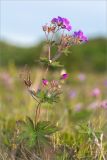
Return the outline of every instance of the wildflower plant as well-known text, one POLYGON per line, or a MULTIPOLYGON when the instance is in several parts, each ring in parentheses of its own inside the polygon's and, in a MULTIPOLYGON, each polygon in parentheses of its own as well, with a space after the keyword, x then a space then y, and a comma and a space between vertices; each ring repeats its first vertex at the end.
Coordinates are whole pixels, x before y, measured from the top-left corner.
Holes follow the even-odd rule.
POLYGON ((50 143, 49 138, 50 140, 50 135, 51 135, 57 131, 58 131, 58 128, 54 125, 51 124, 51 122, 45 121, 40 121, 40 115, 42 104, 46 102, 51 104, 59 102, 60 98, 60 96, 63 92, 62 87, 62 82, 66 80, 68 78, 68 74, 66 72, 60 75, 58 79, 54 79, 48 80, 47 75, 50 68, 51 67, 56 67, 54 68, 62 67, 62 66, 58 61, 58 60, 64 53, 68 52, 68 50, 71 46, 76 45, 83 44, 81 43, 87 42, 87 38, 81 30, 72 33, 69 31, 72 31, 72 26, 70 22, 67 18, 60 17, 58 16, 57 18, 53 18, 50 22, 49 24, 42 25, 42 29, 45 35, 46 39, 46 43, 48 47, 48 54, 46 58, 40 57, 40 61, 46 68, 46 70, 41 80, 41 83, 37 90, 34 90, 36 89, 32 87, 32 80, 30 79, 30 75, 28 72, 26 78, 25 77, 24 82, 30 95, 33 97, 37 104, 35 114, 35 119, 33 120, 30 118, 28 116, 26 122, 21 123, 20 134, 19 138, 21 141, 25 141, 31 147, 35 146, 39 146, 39 149, 41 144, 48 142, 50 143), (56 47, 56 53, 53 55, 51 51, 52 47, 56 47), (58 33, 60 35, 58 39, 55 38, 58 33))

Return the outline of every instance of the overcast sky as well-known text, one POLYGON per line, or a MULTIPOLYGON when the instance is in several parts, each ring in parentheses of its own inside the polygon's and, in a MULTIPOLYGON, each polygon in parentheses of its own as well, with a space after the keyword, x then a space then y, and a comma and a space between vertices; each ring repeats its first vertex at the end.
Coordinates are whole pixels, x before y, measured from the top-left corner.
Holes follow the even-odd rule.
POLYGON ((10 42, 13 43, 20 45, 31 45, 39 41, 43 38, 44 38, 44 34, 41 27, 43 25, 54 17, 60 16, 64 17, 69 18, 73 27, 73 31, 80 29, 84 31, 85 34, 89 37, 106 36, 107 34, 107 20, 106 22, 107 16, 107 4, 106 0, 68 0, 70 1, 62 0, 56 0, 52 1, 38 0, 40 1, 34 0, 0 0, 1 5, 0 30, 0 38, 10 42))

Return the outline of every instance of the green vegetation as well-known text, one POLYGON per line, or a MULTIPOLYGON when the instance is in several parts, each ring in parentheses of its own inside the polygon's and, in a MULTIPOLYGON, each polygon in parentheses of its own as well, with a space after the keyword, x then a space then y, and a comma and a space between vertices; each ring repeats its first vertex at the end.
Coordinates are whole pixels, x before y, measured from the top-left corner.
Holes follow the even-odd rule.
MULTIPOLYGON (((94 71, 101 72, 106 71, 107 67, 107 39, 101 38, 96 39, 88 40, 90 41, 86 44, 76 46, 72 46, 72 47, 69 52, 69 56, 67 56, 63 55, 60 60, 60 61, 62 65, 64 64, 68 71, 75 71, 79 70, 84 71, 90 71, 88 72, 94 71)), ((26 64, 29 66, 38 66, 38 61, 37 61, 41 54, 42 55, 46 55, 46 49, 42 46, 44 46, 44 42, 41 43, 33 47, 25 48, 13 46, 9 44, 3 43, 5 42, 0 42, 0 65, 5 67, 6 66, 10 63, 15 63, 16 66, 23 66, 26 64)), ((54 53, 55 52, 55 48, 51 51, 54 53)))
MULTIPOLYGON (((47 47, 43 48, 44 42, 42 42, 36 46, 28 48, 23 48, 10 45, 0 41, 0 115, 0 160, 107 160, 107 78, 105 73, 106 69, 106 39, 92 39, 86 44, 80 46, 72 47, 69 52, 69 56, 62 55, 60 62, 56 61, 52 63, 45 56, 47 53, 47 47), (60 98, 59 97, 60 92, 56 92, 55 83, 51 83, 52 85, 48 93, 46 86, 43 85, 48 78, 48 84, 52 79, 56 80, 60 75, 59 71, 62 73, 63 65, 67 68, 68 72, 67 71, 68 78, 66 82, 60 78, 61 82, 60 87, 62 88, 60 98), (49 74, 47 75, 47 79, 42 79, 45 72, 38 67, 39 63, 44 64, 44 68, 46 66, 50 67, 49 74), (26 64, 30 67, 31 75, 27 72, 28 77, 23 69, 26 64), (52 92, 52 86, 55 88, 55 92, 52 92), (40 84, 41 86, 43 90, 40 90, 40 84), (55 69, 58 68, 58 73, 55 69), (24 82, 26 86, 25 88, 24 82), (55 94, 48 94, 53 93, 55 94)), ((55 53, 55 48, 53 48, 51 53, 55 53)))
MULTIPOLYGON (((16 160, 39 160, 41 154, 42 160, 93 160, 104 160, 103 155, 107 160, 107 109, 101 107, 102 100, 106 100, 107 91, 107 87, 105 84, 106 79, 106 75, 94 74, 85 74, 85 78, 82 82, 78 77, 78 73, 69 73, 69 77, 63 89, 63 94, 61 97, 61 101, 51 106, 51 104, 45 103, 42 105, 40 117, 40 121, 34 126, 34 122, 28 118, 26 120, 26 116, 32 117, 33 120, 35 116, 35 102, 33 98, 29 96, 23 83, 19 77, 19 75, 22 71, 18 69, 12 64, 10 64, 7 69, 0 68, 0 160, 13 160, 12 157, 16 157, 16 160), (99 88, 101 92, 98 97, 94 97, 91 95, 92 91, 95 87, 99 88), (45 150, 43 152, 43 143, 50 144, 45 146, 45 150), (54 135, 50 139, 49 135, 54 132, 54 135), (57 128, 52 125, 54 124, 58 127, 59 131, 57 132, 57 128), (19 139, 25 143, 19 144, 19 139), (36 150, 33 148, 36 143, 36 150), (53 124, 49 124, 50 120, 53 124), (38 141, 40 141, 38 148, 38 141), (75 92, 77 94, 72 94, 75 92), (23 128, 19 130, 20 127, 23 128)), ((33 83, 36 88, 35 83, 40 83, 40 77, 39 77, 43 72, 34 68, 31 71, 31 76, 34 80, 33 83)), ((50 79, 52 74, 55 77, 59 76, 57 72, 53 73, 49 72, 50 79)))

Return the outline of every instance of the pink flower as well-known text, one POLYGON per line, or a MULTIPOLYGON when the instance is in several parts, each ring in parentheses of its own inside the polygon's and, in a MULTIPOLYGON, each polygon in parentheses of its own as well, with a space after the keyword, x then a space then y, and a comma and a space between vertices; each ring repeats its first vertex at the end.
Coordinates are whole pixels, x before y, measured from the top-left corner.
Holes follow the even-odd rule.
POLYGON ((77 92, 75 90, 71 90, 69 94, 70 99, 74 99, 77 95, 77 92))
POLYGON ((84 73, 80 73, 79 75, 78 73, 78 79, 81 81, 85 81, 86 79, 86 75, 84 73))
POLYGON ((66 73, 65 73, 61 75, 61 79, 64 80, 67 78, 68 78, 68 74, 66 73))
POLYGON ((92 92, 92 96, 94 97, 98 97, 101 93, 99 88, 94 88, 92 92))
POLYGON ((77 112, 81 111, 81 110, 83 106, 83 104, 81 103, 77 103, 75 106, 74 111, 77 112))
POLYGON ((48 80, 44 79, 42 79, 42 82, 44 86, 47 86, 48 84, 48 80))
POLYGON ((2 72, 4 73, 0 73, 0 81, 3 81, 4 84, 9 87, 10 86, 13 84, 13 80, 10 75, 6 72, 2 72))
POLYGON ((93 110, 99 108, 99 101, 95 101, 95 102, 90 103, 88 107, 88 109, 92 109, 93 110))
POLYGON ((103 100, 101 103, 101 107, 105 109, 107 109, 107 100, 103 100))

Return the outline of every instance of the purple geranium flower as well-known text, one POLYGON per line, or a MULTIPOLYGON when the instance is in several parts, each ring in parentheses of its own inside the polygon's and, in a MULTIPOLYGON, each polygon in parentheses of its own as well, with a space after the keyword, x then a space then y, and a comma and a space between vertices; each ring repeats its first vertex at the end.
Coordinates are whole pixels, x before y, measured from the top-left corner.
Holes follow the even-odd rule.
POLYGON ((58 26, 62 25, 63 23, 63 18, 59 16, 58 17, 57 22, 58 26))
POLYGON ((59 16, 57 17, 59 18, 53 18, 51 21, 52 23, 58 25, 56 26, 61 26, 61 28, 66 29, 67 29, 69 32, 72 28, 70 24, 70 22, 67 18, 63 18, 59 16))
POLYGON ((62 28, 67 29, 69 32, 72 28, 70 24, 70 22, 67 18, 63 18, 63 23, 62 28))
POLYGON ((58 22, 58 19, 56 18, 54 18, 50 21, 54 24, 58 22))
POLYGON ((59 16, 57 17, 59 18, 54 18, 50 21, 54 24, 58 24, 56 25, 61 26, 63 23, 63 18, 59 16))
POLYGON ((73 35, 74 37, 79 39, 79 40, 83 42, 87 42, 88 40, 88 39, 83 33, 80 29, 79 31, 73 33, 75 34, 73 35))

